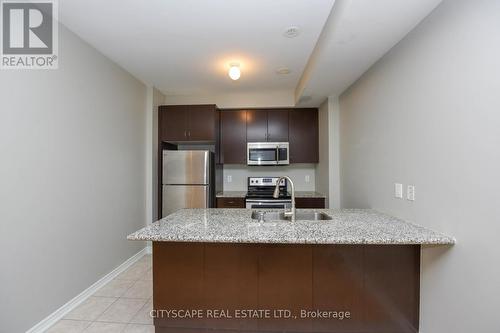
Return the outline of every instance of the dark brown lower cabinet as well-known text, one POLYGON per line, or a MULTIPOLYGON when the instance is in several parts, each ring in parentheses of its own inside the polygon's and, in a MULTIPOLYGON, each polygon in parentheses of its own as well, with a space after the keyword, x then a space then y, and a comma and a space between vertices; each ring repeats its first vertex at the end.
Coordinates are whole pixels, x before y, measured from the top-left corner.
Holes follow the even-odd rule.
POLYGON ((153 303, 157 316, 154 320, 156 332, 272 332, 413 333, 418 332, 419 306, 420 245, 309 245, 287 244, 238 244, 153 242, 153 303), (185 314, 189 310, 194 316, 173 319, 174 312, 185 314))
POLYGON ((325 198, 315 197, 311 197, 303 198, 305 197, 301 197, 299 198, 295 198, 296 209, 297 208, 325 208, 325 198))
POLYGON ((245 198, 235 197, 220 197, 216 198, 216 208, 245 208, 245 198))

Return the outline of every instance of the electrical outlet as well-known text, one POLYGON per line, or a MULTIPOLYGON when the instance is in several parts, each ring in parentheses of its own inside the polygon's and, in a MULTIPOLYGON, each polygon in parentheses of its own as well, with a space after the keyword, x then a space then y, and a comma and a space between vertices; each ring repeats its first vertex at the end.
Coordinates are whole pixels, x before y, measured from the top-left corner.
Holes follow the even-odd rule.
POLYGON ((413 185, 408 185, 407 188, 407 200, 412 201, 416 200, 415 199, 415 186, 413 185))
POLYGON ((230 183, 232 182, 232 175, 227 175, 227 182, 230 183))
POLYGON ((395 183, 394 186, 394 194, 395 198, 402 199, 403 197, 403 185, 400 183, 395 183))
POLYGON ((310 182, 310 175, 305 175, 305 182, 308 183, 310 182))

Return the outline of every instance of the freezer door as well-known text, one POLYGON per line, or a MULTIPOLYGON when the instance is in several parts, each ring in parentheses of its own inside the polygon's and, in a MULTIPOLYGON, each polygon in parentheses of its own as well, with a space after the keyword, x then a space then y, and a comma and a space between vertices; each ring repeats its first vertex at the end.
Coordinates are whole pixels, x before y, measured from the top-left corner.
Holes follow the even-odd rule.
POLYGON ((163 160, 162 181, 164 185, 179 184, 209 184, 210 152, 208 151, 186 151, 164 150, 163 153, 163 160))
POLYGON ((209 201, 209 185, 163 185, 162 194, 162 218, 174 212, 179 209, 186 208, 207 208, 209 201))

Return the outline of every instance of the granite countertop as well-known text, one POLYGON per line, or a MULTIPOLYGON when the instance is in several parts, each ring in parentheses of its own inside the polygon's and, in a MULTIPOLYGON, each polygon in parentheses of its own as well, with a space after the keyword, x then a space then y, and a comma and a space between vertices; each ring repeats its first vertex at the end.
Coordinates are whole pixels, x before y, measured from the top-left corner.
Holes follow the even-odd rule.
POLYGON ((310 209, 301 211, 321 211, 331 216, 333 220, 321 221, 298 221, 294 222, 284 221, 259 222, 250 218, 252 210, 248 209, 182 209, 128 236, 128 240, 184 242, 248 243, 318 244, 405 244, 450 245, 456 243, 454 238, 373 210, 320 209, 314 210, 310 209))
MULTIPOLYGON (((294 195, 298 198, 323 198, 327 197, 325 195, 318 192, 312 191, 296 191, 294 195)), ((223 191, 217 193, 216 196, 217 197, 223 198, 228 197, 239 197, 244 198, 248 192, 244 191, 223 191)))
POLYGON ((327 197, 323 194, 315 191, 297 191, 296 190, 295 195, 297 198, 325 198, 327 197))
POLYGON ((218 192, 216 195, 216 197, 224 198, 228 197, 232 197, 245 198, 247 193, 247 191, 221 191, 223 192, 218 192))

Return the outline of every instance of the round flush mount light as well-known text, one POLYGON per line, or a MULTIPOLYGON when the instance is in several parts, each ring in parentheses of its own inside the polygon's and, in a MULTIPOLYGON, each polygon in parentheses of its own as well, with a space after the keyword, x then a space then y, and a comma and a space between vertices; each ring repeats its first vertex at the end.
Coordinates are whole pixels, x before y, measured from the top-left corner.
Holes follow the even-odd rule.
POLYGON ((289 26, 284 30, 283 35, 284 37, 291 38, 297 37, 300 33, 300 27, 296 26, 289 26))
POLYGON ((239 79, 241 75, 240 66, 238 63, 231 63, 230 66, 228 73, 228 76, 233 80, 237 80, 239 79))
POLYGON ((276 69, 276 74, 281 75, 286 75, 291 73, 291 70, 289 68, 285 67, 280 67, 276 69))

